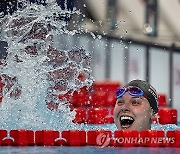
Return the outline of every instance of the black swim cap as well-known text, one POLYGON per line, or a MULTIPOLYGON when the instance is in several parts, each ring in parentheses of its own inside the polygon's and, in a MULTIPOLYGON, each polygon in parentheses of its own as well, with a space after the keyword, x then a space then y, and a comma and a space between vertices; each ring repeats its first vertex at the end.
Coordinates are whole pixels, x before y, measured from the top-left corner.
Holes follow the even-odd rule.
POLYGON ((151 107, 156 115, 157 111, 158 113, 158 102, 156 90, 146 81, 140 80, 133 80, 131 81, 126 85, 123 87, 135 86, 139 88, 146 94, 148 102, 149 102, 151 107))

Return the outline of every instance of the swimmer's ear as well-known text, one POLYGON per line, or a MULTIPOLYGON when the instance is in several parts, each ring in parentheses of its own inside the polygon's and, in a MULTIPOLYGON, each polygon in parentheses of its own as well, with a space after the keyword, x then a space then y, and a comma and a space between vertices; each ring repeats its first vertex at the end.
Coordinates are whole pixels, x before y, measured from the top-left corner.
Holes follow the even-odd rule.
POLYGON ((155 115, 152 108, 151 110, 151 114, 150 112, 151 118, 152 121, 155 117, 155 115))

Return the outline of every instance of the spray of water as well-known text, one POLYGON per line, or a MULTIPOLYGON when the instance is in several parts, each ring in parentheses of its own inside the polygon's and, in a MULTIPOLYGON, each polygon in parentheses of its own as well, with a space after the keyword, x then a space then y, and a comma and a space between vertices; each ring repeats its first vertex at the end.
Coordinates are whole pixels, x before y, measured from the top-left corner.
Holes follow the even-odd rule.
POLYGON ((77 129, 80 127, 71 122, 74 118, 75 112, 71 112, 68 103, 68 99, 63 96, 60 100, 58 97, 66 94, 71 95, 74 91, 79 89, 84 86, 90 86, 94 80, 91 74, 90 61, 92 56, 88 52, 80 48, 76 48, 69 50, 56 49, 54 46, 54 38, 65 34, 72 35, 79 33, 77 30, 67 30, 67 20, 74 14, 80 14, 80 12, 76 11, 61 10, 61 9, 54 0, 47 0, 47 5, 43 6, 43 5, 30 4, 24 0, 21 0, 23 6, 12 15, 8 15, 0 19, 1 27, 2 27, 1 38, 8 43, 7 53, 7 57, 1 66, 1 73, 2 79, 5 84, 3 91, 3 101, 0 107, 0 128, 7 129, 56 129, 60 130, 65 129, 77 129), (79 80, 78 76, 83 73, 85 79, 79 80))

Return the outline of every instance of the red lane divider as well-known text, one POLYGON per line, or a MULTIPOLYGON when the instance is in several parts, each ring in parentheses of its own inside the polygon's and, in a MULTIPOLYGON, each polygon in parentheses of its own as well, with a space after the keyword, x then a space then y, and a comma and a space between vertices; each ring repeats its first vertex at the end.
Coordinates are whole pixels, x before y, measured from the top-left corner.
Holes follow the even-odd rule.
POLYGON ((164 139, 165 134, 164 131, 158 130, 151 130, 153 131, 148 131, 149 133, 150 141, 151 139, 149 146, 154 147, 165 146, 166 143, 167 145, 166 139, 164 139))
POLYGON ((158 94, 158 104, 159 108, 161 106, 167 106, 167 98, 165 94, 158 94))
POLYGON ((107 107, 114 107, 116 103, 116 99, 115 92, 114 91, 110 91, 108 92, 107 93, 107 98, 106 99, 107 103, 107 107))
POLYGON ((99 90, 93 93, 91 98, 90 101, 90 106, 93 107, 114 107, 114 106, 116 102, 115 92, 113 91, 105 91, 105 90, 103 91, 99 90))
POLYGON ((167 140, 163 137, 165 137, 164 131, 158 130, 151 130, 147 131, 142 131, 140 132, 140 136, 142 139, 143 140, 139 142, 143 145, 142 146, 158 147, 161 146, 165 146, 166 141, 164 140, 167 140))
POLYGON ((158 114, 159 118, 159 123, 162 124, 177 124, 177 110, 172 108, 164 107, 163 108, 159 108, 158 114))
POLYGON ((59 131, 47 130, 39 130, 41 131, 36 131, 35 134, 35 144, 39 146, 45 146, 43 145, 48 146, 53 146, 55 145, 55 141, 58 137, 59 139, 59 131))
MULTIPOLYGON (((75 118, 73 121, 74 123, 78 123, 78 124, 82 123, 97 124, 101 124, 114 123, 113 112, 114 112, 114 108, 110 108, 110 107, 108 108, 74 108, 74 109, 76 112, 75 118)), ((153 123, 158 123, 158 120, 160 124, 177 124, 177 110, 172 108, 164 107, 160 107, 158 112, 158 116, 153 119, 153 123)))
POLYGON ((112 112, 112 108, 86 108, 88 109, 82 108, 74 108, 75 112, 76 112, 75 119, 72 121, 75 123, 82 124, 80 123, 96 124, 105 124, 109 123, 110 124, 114 122, 114 119, 112 114, 113 114, 112 112))
POLYGON ((0 130, 0 145, 3 145, 4 143, 4 139, 7 135, 7 130, 0 130))
POLYGON ((105 124, 105 120, 109 113, 108 109, 104 108, 92 108, 88 109, 88 115, 87 122, 90 124, 105 124))
POLYGON ((73 121, 75 123, 81 124, 82 123, 86 123, 87 121, 87 113, 85 108, 78 108, 74 109, 76 113, 75 118, 73 121))
POLYGON ((12 142, 12 145, 17 146, 29 146, 27 145, 31 146, 34 145, 34 131, 30 130, 12 130, 10 131, 10 135, 14 140, 14 142, 12 142))
POLYGON ((73 106, 74 107, 84 107, 89 105, 90 103, 90 95, 87 89, 85 88, 87 87, 82 87, 84 88, 81 88, 79 92, 75 91, 73 94, 72 98, 71 98, 70 102, 73 106))
POLYGON ((97 145, 102 146, 104 144, 110 145, 111 144, 112 132, 109 130, 91 130, 87 132, 87 145, 95 146, 97 145))
POLYGON ((110 124, 114 123, 114 118, 112 117, 106 117, 105 120, 105 124, 110 124))
POLYGON ((82 130, 83 131, 79 130, 69 130, 67 131, 62 131, 62 138, 66 140, 66 142, 62 145, 71 146, 85 146, 86 144, 86 132, 82 130))
POLYGON ((123 146, 127 147, 134 146, 139 146, 138 141, 138 135, 139 135, 138 131, 134 130, 130 131, 130 130, 123 131, 125 130, 118 130, 114 132, 114 136, 115 140, 114 138, 114 144, 112 145, 117 146, 123 146))
POLYGON ((90 101, 90 105, 91 107, 95 107, 108 106, 107 101, 106 97, 107 99, 107 94, 106 96, 107 92, 103 91, 99 91, 101 90, 97 91, 96 92, 92 94, 92 97, 90 101))
POLYGON ((177 130, 173 131, 168 131, 167 133, 167 137, 172 138, 172 139, 169 146, 176 147, 180 147, 180 130, 177 130))
POLYGON ((101 82, 97 81, 93 83, 93 84, 89 90, 85 87, 81 88, 80 91, 77 92, 77 91, 74 92, 72 97, 70 100, 70 104, 72 104, 72 106, 77 108, 78 107, 111 107, 115 105, 116 100, 115 96, 115 92, 120 86, 119 82, 109 81, 105 81, 101 82))
POLYGON ((13 138, 12 138, 6 137, 8 138, 4 138, 2 141, 1 145, 4 146, 9 146, 13 145, 14 141, 13 138))
POLYGON ((33 145, 40 146, 87 146, 85 145, 92 146, 97 146, 101 147, 112 146, 129 147, 133 146, 154 147, 173 147, 180 148, 180 130, 169 131, 165 132, 161 130, 146 130, 139 132, 135 130, 117 130, 113 132, 109 130, 92 130, 88 131, 80 130, 65 130, 61 132, 53 130, 39 130, 35 131, 31 130, 11 130, 8 134, 6 130, 0 130, 0 145, 3 146, 35 146, 33 145))

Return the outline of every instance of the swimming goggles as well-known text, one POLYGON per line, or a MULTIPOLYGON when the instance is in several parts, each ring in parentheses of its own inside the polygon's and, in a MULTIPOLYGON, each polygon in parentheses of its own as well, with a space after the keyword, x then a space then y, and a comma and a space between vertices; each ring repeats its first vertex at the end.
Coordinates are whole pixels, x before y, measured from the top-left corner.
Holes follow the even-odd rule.
POLYGON ((133 86, 132 86, 125 88, 121 88, 116 91, 116 98, 119 99, 120 98, 127 92, 132 96, 134 96, 139 97, 144 95, 144 93, 140 88, 133 86))

